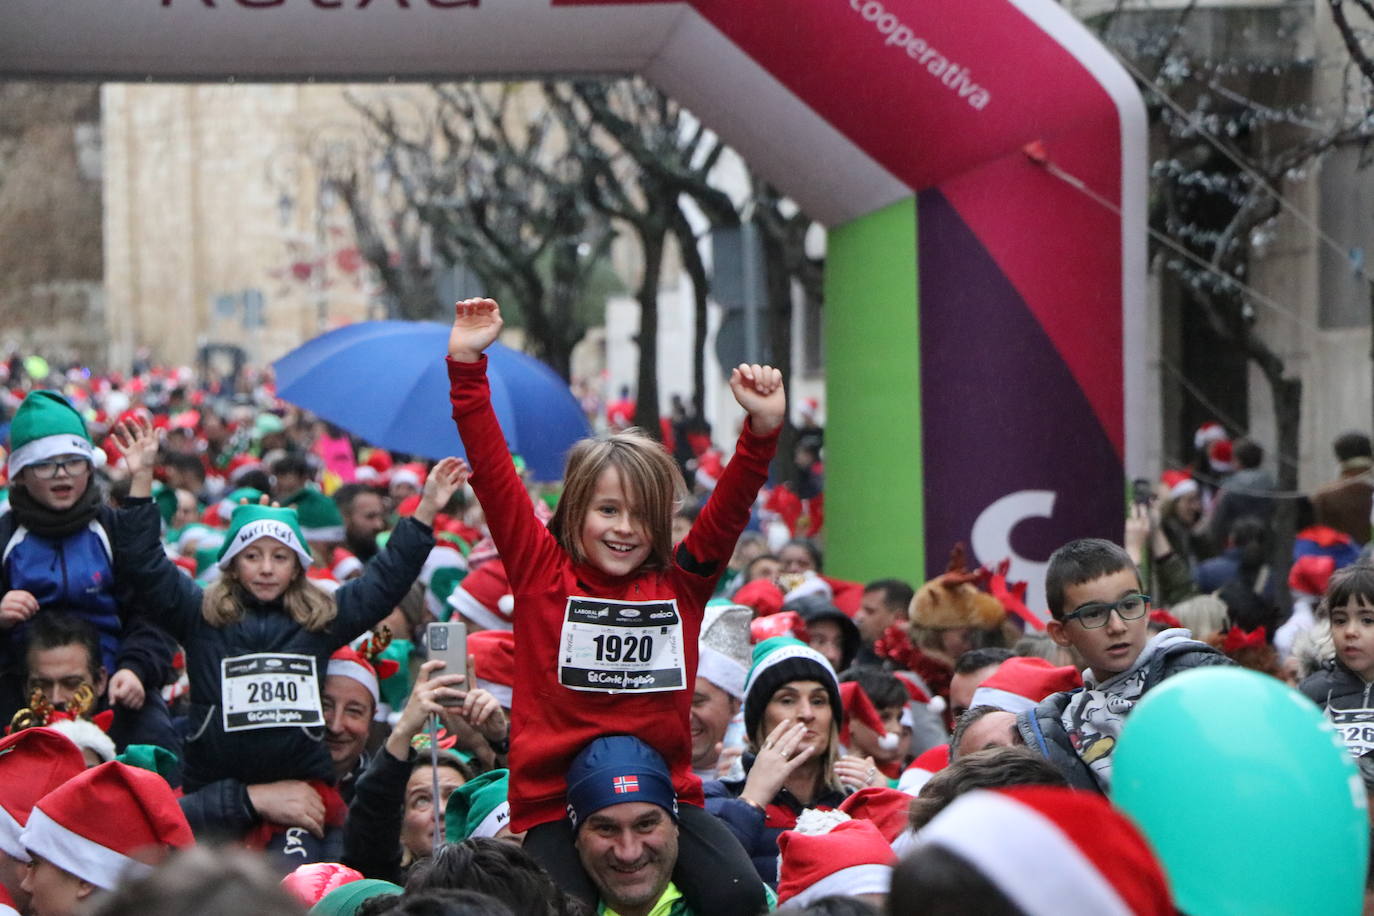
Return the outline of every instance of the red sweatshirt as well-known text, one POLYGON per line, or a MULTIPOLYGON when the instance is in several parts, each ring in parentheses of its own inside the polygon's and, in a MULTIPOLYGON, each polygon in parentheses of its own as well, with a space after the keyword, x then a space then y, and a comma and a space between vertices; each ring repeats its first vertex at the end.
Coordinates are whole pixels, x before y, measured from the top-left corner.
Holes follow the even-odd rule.
POLYGON ((776 445, 776 435, 755 436, 746 423, 734 456, 668 569, 614 578, 587 564, 576 564, 534 516, 527 493, 513 466, 491 403, 484 358, 476 363, 448 362, 454 418, 473 470, 471 480, 508 573, 515 601, 514 622, 516 682, 513 692, 510 797, 512 828, 517 832, 566 817, 566 773, 575 755, 597 736, 633 734, 659 751, 669 766, 680 802, 703 806, 701 782, 692 772, 689 717, 704 609, 745 525, 776 445))

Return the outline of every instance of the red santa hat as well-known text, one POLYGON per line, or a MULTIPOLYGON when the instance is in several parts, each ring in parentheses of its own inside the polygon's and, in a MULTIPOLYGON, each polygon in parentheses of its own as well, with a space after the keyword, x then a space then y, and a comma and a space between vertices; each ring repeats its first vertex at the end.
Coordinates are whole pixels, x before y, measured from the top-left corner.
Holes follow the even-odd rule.
POLYGON ((350 551, 342 547, 334 547, 330 557, 330 571, 334 579, 341 583, 356 574, 361 574, 364 565, 359 558, 350 551))
POLYGON ((899 778, 898 790, 913 796, 918 794, 922 786, 936 773, 948 766, 950 761, 950 749, 948 743, 942 743, 933 746, 916 757, 899 778))
POLYGON ((1223 426, 1215 421, 1208 421, 1199 426, 1195 432, 1194 443, 1197 450, 1202 450, 1214 442, 1227 439, 1227 434, 1223 426))
POLYGON ((866 820, 874 824, 887 842, 891 843, 908 828, 912 795, 893 788, 873 786, 863 788, 846 798, 838 808, 855 820, 866 820))
POLYGON ((794 902, 801 906, 831 895, 886 894, 890 886, 892 870, 897 860, 889 844, 877 827, 867 820, 849 820, 838 824, 826 834, 806 834, 790 829, 778 837, 779 859, 778 905, 794 902))
POLYGON ((754 618, 750 623, 750 639, 755 645, 768 639, 780 636, 793 636, 803 642, 808 642, 809 636, 806 623, 796 611, 788 611, 754 618))
POLYGON ((1029 916, 1172 916, 1176 913, 1163 870, 1138 829, 1099 795, 1058 787, 1031 787, 998 791, 976 790, 959 797, 916 836, 916 848, 935 844, 965 860, 1029 916))
POLYGON ((1197 483, 1188 472, 1180 470, 1166 470, 1161 475, 1161 485, 1165 494, 1169 499, 1174 500, 1186 495, 1199 492, 1199 488, 1197 483))
POLYGON ((1319 596, 1324 594, 1330 579, 1335 569, 1335 559, 1328 555, 1306 555, 1296 559, 1291 566, 1289 576, 1289 590, 1311 596, 1319 596))
MULTIPOLYGON (((379 679, 378 670, 360 652, 349 646, 344 646, 331 655, 326 671, 326 676, 340 676, 354 680, 367 688, 375 704, 380 702, 379 679)), ((395 673, 395 664, 393 660, 391 673, 395 673)))
POLYGON ((236 484, 243 476, 251 471, 265 469, 263 463, 253 455, 246 453, 240 453, 232 458, 226 468, 228 479, 231 485, 236 484))
POLYGON ((783 592, 771 579, 761 578, 746 584, 735 592, 731 600, 738 604, 750 607, 759 618, 776 614, 781 610, 783 602, 783 592))
POLYGON ((424 465, 417 463, 409 463, 394 469, 390 476, 389 485, 393 489, 399 484, 407 484, 421 490, 425 482, 426 472, 424 465))
POLYGON ((30 860, 20 838, 35 803, 51 791, 85 770, 86 764, 81 752, 72 741, 52 729, 44 728, 28 728, 0 739, 0 850, 23 863, 30 860))
POLYGON ((389 452, 380 448, 373 448, 369 453, 366 459, 365 464, 373 469, 376 473, 380 475, 390 471, 393 465, 393 459, 389 452))
POLYGON ((513 625, 513 597, 504 567, 500 559, 492 559, 471 571, 448 598, 449 605, 470 622, 489 630, 511 630, 513 625))
POLYGON ((88 883, 109 891, 125 879, 145 877, 174 850, 194 845, 193 834, 169 785, 159 774, 114 761, 86 770, 46 795, 34 807, 20 841, 27 850, 88 883))
POLYGON ((877 709, 870 698, 857 682, 846 682, 839 685, 842 706, 844 710, 844 717, 839 734, 840 742, 848 747, 851 743, 851 724, 856 721, 866 726, 878 736, 879 746, 887 751, 894 750, 901 736, 889 733, 877 709))
POLYGON ((476 686, 491 693, 505 709, 509 709, 512 704, 512 690, 515 677, 514 640, 513 632, 506 630, 486 630, 468 635, 467 650, 473 656, 476 686))
POLYGON ((969 708, 986 705, 1017 714, 1031 710, 1042 700, 1055 693, 1076 689, 1083 686, 1081 674, 1072 666, 1057 667, 1041 657, 1012 657, 1002 662, 995 672, 975 690, 969 708))
POLYGON ((1219 473, 1235 471, 1237 466, 1234 460, 1233 447, 1232 443, 1225 438, 1211 443, 1207 449, 1208 462, 1212 470, 1219 473))
POLYGON ((299 866, 281 880, 280 884, 291 896, 307 908, 312 907, 326 895, 342 885, 363 879, 363 875, 355 869, 335 862, 315 862, 299 866))

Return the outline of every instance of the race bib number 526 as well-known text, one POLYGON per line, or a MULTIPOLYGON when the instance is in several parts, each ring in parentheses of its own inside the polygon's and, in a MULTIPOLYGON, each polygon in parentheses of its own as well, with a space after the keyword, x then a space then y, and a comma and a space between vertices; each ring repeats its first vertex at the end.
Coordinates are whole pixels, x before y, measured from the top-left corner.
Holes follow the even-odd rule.
POLYGON ((222 659, 222 694, 223 728, 227 732, 276 727, 319 726, 324 724, 314 657, 294 654, 259 653, 222 659))
POLYGON ((675 601, 628 602, 573 596, 568 601, 560 640, 559 663, 559 683, 570 689, 605 692, 653 692, 685 689, 686 684, 685 659, 681 618, 675 601))

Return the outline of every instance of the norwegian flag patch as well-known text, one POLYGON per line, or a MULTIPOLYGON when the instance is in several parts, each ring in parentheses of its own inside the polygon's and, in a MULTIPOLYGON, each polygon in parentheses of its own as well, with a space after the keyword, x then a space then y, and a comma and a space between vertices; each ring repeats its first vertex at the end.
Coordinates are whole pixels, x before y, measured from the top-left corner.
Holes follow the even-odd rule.
POLYGON ((617 794, 636 793, 639 791, 638 776, 621 776, 613 778, 612 783, 613 791, 617 794))

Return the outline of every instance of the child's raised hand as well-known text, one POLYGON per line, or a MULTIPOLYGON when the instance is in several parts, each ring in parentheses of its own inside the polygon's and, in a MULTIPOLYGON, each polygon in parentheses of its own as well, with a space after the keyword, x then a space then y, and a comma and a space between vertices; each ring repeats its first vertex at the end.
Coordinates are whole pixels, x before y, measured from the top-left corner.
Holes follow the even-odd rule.
POLYGON ((25 590, 14 589, 6 592, 0 600, 0 630, 8 629, 33 617, 40 609, 38 601, 32 593, 25 590))
POLYGON ((414 514, 415 519, 426 524, 432 525, 436 514, 447 504, 454 494, 465 484, 471 473, 471 469, 463 458, 449 457, 438 462, 430 472, 424 486, 420 503, 414 514))
POLYGON ((136 710, 142 708, 145 700, 145 690, 139 678, 130 669, 124 668, 119 670, 110 678, 107 688, 107 694, 111 703, 121 705, 127 708, 136 710))
POLYGON ((140 414, 122 421, 114 427, 112 433, 117 449, 123 457, 127 468, 132 476, 136 477, 141 473, 151 475, 155 466, 158 447, 158 437, 149 420, 140 414))
POLYGON ((760 435, 768 435, 780 428, 786 415, 786 400, 785 389, 780 371, 770 366, 742 364, 731 372, 730 387, 737 401, 748 413, 753 432, 760 435))
POLYGON ((499 306, 494 300, 487 298, 472 298, 457 302, 455 306, 455 316, 449 342, 449 356, 457 362, 475 362, 479 360, 482 352, 498 338, 503 325, 499 306))

